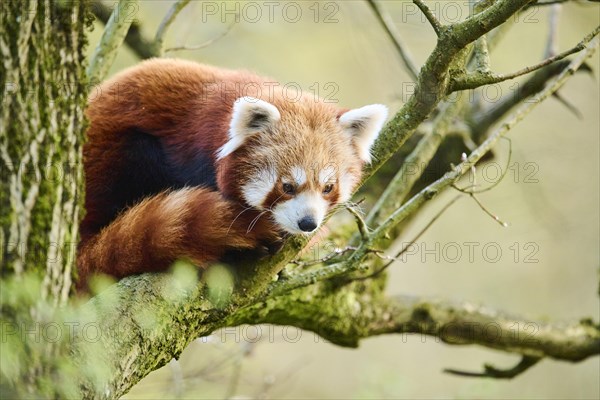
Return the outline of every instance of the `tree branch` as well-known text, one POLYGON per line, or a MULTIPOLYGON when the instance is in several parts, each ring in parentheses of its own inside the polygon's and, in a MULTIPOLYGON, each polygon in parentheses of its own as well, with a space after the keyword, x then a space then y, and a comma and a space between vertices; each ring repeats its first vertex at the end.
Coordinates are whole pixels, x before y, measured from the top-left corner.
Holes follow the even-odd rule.
MULTIPOLYGON (((160 25, 154 41, 146 38, 142 35, 139 23, 134 20, 128 30, 124 40, 125 44, 141 59, 146 59, 154 57, 161 57, 166 53, 184 50, 198 50, 209 46, 225 36, 230 32, 235 24, 235 21, 226 28, 226 30, 214 37, 202 43, 195 45, 185 45, 164 49, 164 39, 168 29, 175 19, 178 14, 187 4, 189 1, 179 2, 172 6, 160 25)), ((111 9, 100 0, 94 0, 91 5, 91 9, 93 13, 102 23, 107 24, 111 13, 111 9)))
POLYGON ((589 42, 600 32, 600 25, 595 30, 588 35, 576 46, 566 51, 554 56, 550 57, 543 61, 535 65, 527 67, 510 74, 496 74, 481 72, 473 72, 461 77, 452 78, 452 83, 449 88, 449 93, 456 91, 463 90, 474 89, 481 86, 498 83, 518 77, 540 69, 565 58, 584 49, 589 42))
POLYGON ((549 23, 549 30, 547 43, 545 51, 545 56, 546 58, 554 56, 558 53, 558 29, 559 25, 560 13, 562 8, 562 4, 558 3, 553 5, 550 10, 549 23))
MULTIPOLYGON (((530 4, 527 8, 536 7, 541 7, 567 3, 569 2, 580 3, 580 1, 578 0, 538 0, 534 3, 530 4)), ((585 1, 594 2, 597 0, 582 0, 585 1)))
POLYGON ((207 47, 229 34, 235 25, 235 18, 233 22, 227 26, 226 30, 212 38, 202 43, 194 45, 185 45, 168 48, 163 52, 167 53, 184 50, 198 50, 207 47))
MULTIPOLYGON (((515 107, 544 88, 548 81, 566 69, 570 63, 566 60, 562 60, 546 67, 536 72, 512 94, 505 97, 485 110, 474 113, 470 116, 473 133, 473 138, 477 143, 484 137, 492 125, 496 123, 506 114, 515 107)), ((577 71, 587 70, 586 64, 583 64, 577 71)))
POLYGON ((488 74, 490 70, 490 66, 489 53, 487 41, 486 36, 483 36, 475 42, 474 55, 474 59, 476 66, 477 72, 483 74, 488 74))
MULTIPOLYGON (((141 59, 146 59, 156 56, 153 52, 153 43, 142 35, 141 29, 138 21, 134 20, 131 24, 124 40, 125 44, 141 59)), ((96 17, 105 25, 107 24, 111 14, 111 9, 100 0, 94 0, 91 5, 91 10, 96 17)))
POLYGON ((557 325, 550 324, 510 315, 485 307, 466 302, 458 303, 404 296, 361 299, 359 295, 349 302, 351 291, 323 298, 315 290, 293 293, 283 301, 258 304, 241 313, 242 317, 236 319, 236 323, 259 323, 290 324, 314 332, 338 345, 356 347, 361 339, 378 335, 412 333, 428 335, 448 344, 459 345, 470 345, 475 344, 535 358, 547 357, 561 360, 578 361, 600 354, 600 329, 587 321, 557 325), (302 305, 291 307, 287 303, 303 297, 302 305), (337 307, 330 307, 334 301, 337 307))
POLYGON ((451 303, 438 300, 399 296, 391 298, 368 294, 361 282, 353 282, 332 291, 325 282, 257 301, 247 298, 241 303, 231 303, 224 308, 215 307, 206 296, 207 286, 165 274, 145 274, 126 278, 101 293, 87 304, 75 326, 94 326, 101 334, 98 341, 86 341, 84 336, 76 336, 74 355, 79 367, 85 371, 95 368, 111 372, 99 381, 84 383, 84 397, 106 399, 119 397, 149 372, 168 363, 173 357, 177 358, 192 340, 209 334, 219 328, 244 324, 268 323, 294 326, 314 332, 335 344, 348 347, 356 347, 361 339, 377 335, 413 333, 428 335, 448 344, 461 345, 475 344, 491 348, 537 358, 547 357, 567 361, 579 361, 600 353, 600 329, 589 321, 559 325, 545 323, 508 315, 490 308, 467 303, 451 303))
MULTIPOLYGON (((103 334, 98 343, 89 343, 80 335, 76 336, 75 358, 83 370, 88 370, 91 364, 101 365, 105 375, 83 382, 86 397, 110 398, 119 397, 144 376, 178 356, 193 339, 206 335, 219 328, 247 323, 266 323, 289 324, 313 331, 339 345, 356 346, 362 338, 387 333, 422 333, 452 344, 477 344, 530 357, 549 357, 576 362, 600 352, 598 327, 586 322, 562 326, 532 322, 469 304, 456 305, 439 301, 401 297, 387 298, 368 281, 344 281, 332 278, 369 268, 368 254, 374 252, 371 245, 396 224, 444 189, 450 186, 536 105, 551 95, 590 54, 598 43, 595 39, 588 47, 552 80, 534 102, 525 104, 470 155, 468 159, 394 211, 347 260, 274 281, 277 275, 307 242, 307 238, 295 237, 288 241, 280 253, 253 265, 236 269, 236 283, 227 301, 211 302, 210 285, 160 274, 148 274, 125 278, 97 296, 86 305, 80 322, 93 321, 103 334), (498 324, 501 334, 497 337, 489 337, 490 324, 498 324), (515 324, 526 334, 514 334, 515 324), (538 328, 531 337, 530 327, 538 328)), ((532 0, 498 0, 487 9, 458 24, 443 27, 436 47, 419 74, 415 93, 384 130, 374 149, 376 157, 368 173, 372 174, 393 154, 445 98, 450 82, 450 68, 465 58, 466 46, 502 23, 532 0)))
POLYGON ((164 39, 167 31, 176 18, 180 11, 184 8, 189 4, 190 0, 179 0, 174 4, 172 5, 167 14, 162 21, 157 31, 154 41, 154 52, 157 57, 162 57, 164 53, 164 39))
POLYGON ((128 9, 137 7, 137 0, 120 0, 108 21, 100 41, 93 54, 86 72, 89 80, 92 82, 100 82, 105 78, 113 63, 118 50, 122 43, 132 22, 132 18, 127 16, 128 9))
POLYGON ((506 21, 511 16, 533 0, 499 0, 486 10, 477 14, 464 22, 444 27, 444 34, 440 37, 436 46, 424 65, 421 69, 413 94, 402 108, 384 128, 373 148, 374 160, 367 169, 365 180, 375 172, 401 147, 417 128, 436 108, 446 95, 450 79, 450 68, 460 55, 459 53, 470 43, 506 21))
POLYGON ((441 34, 443 27, 441 23, 433 13, 429 7, 425 4, 423 0, 413 0, 413 3, 417 5, 417 6, 425 16, 433 28, 438 38, 441 34))
POLYGON ((476 40, 493 29, 507 21, 510 17, 518 12, 528 5, 533 3, 536 0, 519 0, 506 2, 501 0, 494 2, 482 11, 477 13, 463 22, 451 25, 445 29, 453 44, 458 48, 462 48, 476 40))
POLYGON ((488 364, 484 364, 484 372, 471 372, 454 369, 446 369, 443 371, 451 374, 466 377, 486 377, 498 379, 511 379, 525 372, 529 369, 537 364, 542 359, 538 357, 523 356, 517 365, 509 369, 500 369, 488 364))
POLYGON ((408 49, 396 28, 394 22, 389 14, 380 5, 377 0, 367 0, 367 2, 375 14, 380 24, 381 24, 392 41, 402 60, 405 66, 405 67, 412 79, 416 81, 418 76, 418 70, 408 49))
POLYGON ((497 141, 506 135, 510 130, 536 107, 558 90, 567 80, 595 51, 600 41, 596 37, 581 54, 575 59, 539 93, 535 96, 533 101, 522 104, 514 114, 510 116, 476 149, 463 161, 442 177, 422 190, 397 209, 362 241, 355 252, 348 259, 343 262, 325 266, 319 269, 299 274, 285 281, 272 284, 270 288, 270 292, 277 294, 307 285, 318 281, 330 279, 334 277, 365 269, 363 262, 365 258, 372 250, 373 246, 384 238, 388 231, 418 210, 421 206, 435 197, 442 191, 450 187, 486 154, 493 148, 497 141))
POLYGON ((441 110, 432 123, 423 127, 424 133, 414 150, 407 156, 399 170, 387 186, 383 193, 372 208, 365 222, 369 225, 382 222, 381 217, 388 215, 402 204, 409 194, 411 189, 419 178, 420 178, 425 170, 424 166, 428 164, 432 160, 443 140, 452 128, 452 123, 462 108, 464 100, 460 99, 453 103, 444 103, 441 110))

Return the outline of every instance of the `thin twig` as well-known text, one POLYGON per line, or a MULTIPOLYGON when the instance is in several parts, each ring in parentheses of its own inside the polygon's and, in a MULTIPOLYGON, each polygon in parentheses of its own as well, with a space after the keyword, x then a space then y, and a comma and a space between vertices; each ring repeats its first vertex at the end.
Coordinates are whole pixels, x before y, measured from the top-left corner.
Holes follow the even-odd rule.
POLYGON ((484 372, 472 372, 453 369, 444 369, 444 372, 464 377, 475 377, 479 378, 483 377, 499 379, 511 379, 523 373, 538 363, 543 358, 528 356, 523 356, 519 363, 515 366, 508 369, 499 369, 489 364, 484 364, 484 372))
POLYGON ((368 237, 369 233, 370 230, 365 221, 359 212, 353 207, 349 205, 346 205, 346 209, 354 216, 359 232, 362 238, 364 238, 368 237))
POLYGON ((557 55, 550 57, 543 61, 535 65, 527 67, 510 74, 487 74, 474 72, 459 78, 455 78, 449 89, 449 93, 461 90, 474 89, 481 86, 498 83, 518 77, 540 69, 565 58, 573 54, 581 51, 585 49, 588 42, 600 32, 600 25, 593 32, 588 35, 578 44, 574 47, 557 55))
POLYGON ((164 41, 166 33, 168 29, 174 21, 179 13, 191 0, 179 0, 174 4, 173 4, 159 26, 154 41, 155 50, 155 54, 160 57, 164 54, 164 41))
POLYGON ((379 5, 377 0, 367 0, 367 2, 375 14, 378 20, 385 30, 388 36, 390 37, 404 64, 406 69, 414 81, 416 81, 418 76, 418 70, 412 56, 397 30, 393 21, 389 13, 384 10, 384 8, 379 5))
MULTIPOLYGON (((558 53, 558 33, 560 14, 562 7, 562 3, 556 3, 550 8, 549 23, 549 30, 546 48, 544 53, 546 57, 552 57, 558 53)), ((572 104, 558 92, 555 92, 554 97, 578 118, 581 119, 584 117, 577 107, 572 104)))
POLYGON ((198 50, 207 47, 221 39, 230 33, 236 23, 237 18, 234 18, 234 22, 233 22, 227 26, 226 30, 222 32, 218 35, 200 44, 194 45, 186 45, 169 48, 163 51, 164 53, 168 53, 176 51, 187 50, 198 50))
POLYGON ((304 261, 296 260, 290 261, 290 264, 293 264, 300 268, 303 268, 316 265, 325 263, 352 251, 356 251, 357 248, 352 246, 348 246, 342 249, 337 248, 330 253, 319 259, 311 261, 304 261))
POLYGON ((504 227, 508 227, 510 225, 509 224, 503 221, 495 214, 490 211, 478 198, 474 193, 470 193, 470 197, 476 202, 483 211, 502 226, 504 227))
POLYGON ((509 142, 509 149, 507 161, 505 168, 502 172, 498 180, 491 185, 485 188, 477 190, 474 190, 474 187, 476 187, 475 178, 473 185, 470 185, 470 188, 460 188, 456 185, 454 185, 454 188, 464 193, 469 194, 477 194, 486 192, 491 190, 497 186, 506 176, 511 164, 512 156, 512 139, 506 137, 501 138, 509 142))
MULTIPOLYGON (((472 110, 469 117, 473 122, 472 127, 474 140, 477 142, 484 140, 491 126, 492 126, 503 117, 512 109, 517 106, 530 97, 542 90, 549 80, 561 73, 564 69, 568 68, 569 60, 562 60, 537 71, 529 77, 524 83, 519 85, 518 90, 506 96, 482 110, 472 110)), ((578 71, 583 70, 580 67, 578 71)))
POLYGON ((356 281, 367 280, 376 277, 386 270, 390 266, 396 261, 398 261, 402 255, 424 235, 429 229, 455 202, 461 198, 461 196, 456 196, 447 204, 430 220, 426 226, 419 231, 415 237, 394 256, 390 257, 390 261, 384 265, 374 272, 368 275, 355 278, 348 279, 352 281, 356 281))
POLYGON ((583 115, 579 109, 573 104, 567 100, 564 96, 557 92, 552 96, 556 99, 579 119, 583 119, 583 115))
POLYGON ((296 275, 287 280, 270 284, 263 296, 277 295, 324 280, 330 279, 338 276, 365 269, 363 261, 366 255, 371 252, 371 245, 379 241, 389 230, 402 221, 446 188, 450 187, 478 161, 494 147, 498 140, 505 136, 512 128, 522 120, 535 108, 560 88, 585 61, 589 57, 593 55, 599 43, 598 39, 592 37, 585 51, 572 61, 569 66, 557 76, 540 92, 534 97, 534 101, 524 103, 501 125, 463 162, 421 191, 395 211, 377 228, 370 234, 369 239, 362 242, 348 260, 323 267, 314 271, 296 275))
MULTIPOLYGON (((507 227, 510 225, 503 221, 495 214, 490 211, 479 199, 475 194, 490 190, 501 182, 505 177, 509 167, 510 163, 510 159, 512 155, 512 142, 509 141, 510 145, 509 155, 509 159, 508 163, 499 180, 489 187, 485 189, 477 191, 473 188, 478 187, 476 179, 477 173, 475 164, 471 165, 471 174, 473 181, 473 185, 471 185, 469 189, 464 189, 460 188, 455 184, 452 185, 452 187, 461 192, 470 196, 479 206, 483 211, 491 217, 503 227, 507 227)), ((463 161, 466 161, 466 154, 463 153, 463 161)), ((502 138, 505 139, 509 138, 502 138)))
POLYGON ((413 0, 413 3, 420 9, 427 19, 432 26, 434 30, 438 37, 440 36, 442 31, 443 27, 441 23, 433 13, 431 9, 425 4, 423 0, 413 0))

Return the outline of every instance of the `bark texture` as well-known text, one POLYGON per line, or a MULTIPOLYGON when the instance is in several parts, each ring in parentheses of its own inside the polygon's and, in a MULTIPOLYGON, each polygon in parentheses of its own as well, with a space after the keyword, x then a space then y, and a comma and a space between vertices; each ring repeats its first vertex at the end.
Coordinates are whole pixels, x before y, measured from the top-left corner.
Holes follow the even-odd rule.
POLYGON ((58 397, 66 394, 55 381, 62 354, 68 354, 68 347, 60 340, 48 342, 36 331, 42 322, 54 321, 56 307, 67 303, 74 275, 79 221, 82 210, 83 188, 81 149, 85 124, 84 111, 87 95, 87 87, 84 74, 86 35, 90 25, 85 2, 61 2, 46 0, 11 0, 0 3, 0 87, 2 91, 0 114, 0 218, 1 305, 0 309, 2 369, 0 376, 0 397, 21 398, 25 396, 58 397))
POLYGON ((0 255, 2 262, 2 275, 13 274, 18 277, 27 271, 35 271, 43 276, 42 298, 52 298, 56 304, 65 302, 69 295, 74 268, 77 234, 83 199, 81 150, 85 121, 83 113, 87 94, 84 71, 87 21, 85 2, 31 1, 5 1, 0 8, 0 86, 3 90, 0 123, 0 204, 0 255))
MULTIPOLYGON (((491 32, 535 0, 482 0, 464 22, 443 26, 422 0, 415 0, 439 38, 434 50, 416 76, 416 92, 386 126, 374 149, 375 160, 367 174, 370 178, 416 131, 420 133, 405 161, 428 164, 450 136, 471 153, 462 162, 429 181, 417 182, 422 175, 409 175, 407 168, 400 168, 366 220, 374 229, 369 232, 361 216, 356 214, 360 235, 352 228, 336 233, 338 240, 352 245, 335 256, 299 267, 291 262, 306 244, 306 238, 291 238, 277 255, 233 272, 220 265, 209 268, 199 281, 195 268, 182 265, 172 274, 146 274, 125 278, 80 306, 69 300, 82 195, 81 146, 83 141, 85 96, 84 57, 86 15, 85 2, 30 1, 2 2, 0 18, 0 82, 3 91, 0 126, 1 206, 0 255, 2 263, 0 396, 11 397, 27 396, 113 399, 122 396, 137 382, 181 353, 191 341, 223 327, 262 323, 292 325, 312 331, 339 346, 356 347, 363 338, 383 334, 421 333, 454 345, 474 344, 522 355, 523 361, 509 372, 486 367, 486 376, 513 377, 545 357, 574 362, 600 354, 600 327, 589 319, 561 324, 534 321, 474 304, 385 295, 385 264, 380 252, 398 236, 405 221, 416 216, 423 205, 451 186, 491 151, 495 143, 536 106, 555 93, 583 64, 598 45, 598 28, 571 51, 510 75, 515 76, 537 70, 519 97, 509 96, 492 109, 482 110, 482 104, 448 100, 453 91, 482 86, 507 78, 490 72, 489 52, 500 35, 491 32), (59 329, 60 340, 50 340, 48 328, 59 329), (578 53, 572 60, 562 60, 562 55, 578 53)), ((91 60, 99 80, 105 72, 128 28, 105 15, 108 31, 99 48, 100 55, 91 60)), ((158 43, 187 0, 177 1, 159 28, 158 43)))

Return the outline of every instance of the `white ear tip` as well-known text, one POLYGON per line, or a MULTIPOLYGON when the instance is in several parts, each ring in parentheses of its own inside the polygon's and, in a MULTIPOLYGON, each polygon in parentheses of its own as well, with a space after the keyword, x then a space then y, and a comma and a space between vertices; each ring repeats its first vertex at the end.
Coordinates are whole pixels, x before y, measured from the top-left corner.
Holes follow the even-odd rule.
POLYGON ((357 145, 360 158, 368 164, 371 160, 370 150, 385 122, 388 116, 388 107, 382 104, 372 104, 348 111, 339 118, 340 123, 346 128, 351 130, 355 144, 357 145))
POLYGON ((388 117, 388 107, 382 104, 371 104, 358 109, 365 115, 369 115, 376 120, 383 123, 388 117))
POLYGON ((279 120, 281 117, 279 110, 275 106, 270 103, 260 99, 249 96, 245 96, 237 99, 234 103, 234 113, 239 110, 253 108, 258 108, 266 110, 269 114, 271 119, 275 121, 279 120))
POLYGON ((244 104, 254 104, 260 101, 259 99, 249 96, 243 96, 245 97, 241 97, 235 100, 235 103, 244 104))
POLYGON ((382 104, 372 104, 348 111, 341 116, 339 120, 342 124, 355 121, 355 120, 360 119, 367 118, 379 122, 383 122, 387 119, 388 113, 388 107, 382 104))
POLYGON ((374 114, 378 114, 381 119, 386 120, 388 116, 389 112, 389 111, 388 107, 382 104, 375 104, 366 106, 372 109, 374 114))

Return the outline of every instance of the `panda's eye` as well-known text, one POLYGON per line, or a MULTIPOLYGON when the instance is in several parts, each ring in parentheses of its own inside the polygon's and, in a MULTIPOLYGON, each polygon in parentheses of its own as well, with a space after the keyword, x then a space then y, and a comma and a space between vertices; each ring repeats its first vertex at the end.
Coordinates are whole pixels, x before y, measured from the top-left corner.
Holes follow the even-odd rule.
POLYGON ((323 192, 325 194, 329 194, 333 189, 333 184, 328 184, 324 187, 323 192))
POLYGON ((288 183, 283 183, 282 188, 285 194, 294 194, 295 192, 295 188, 292 184, 288 183))

